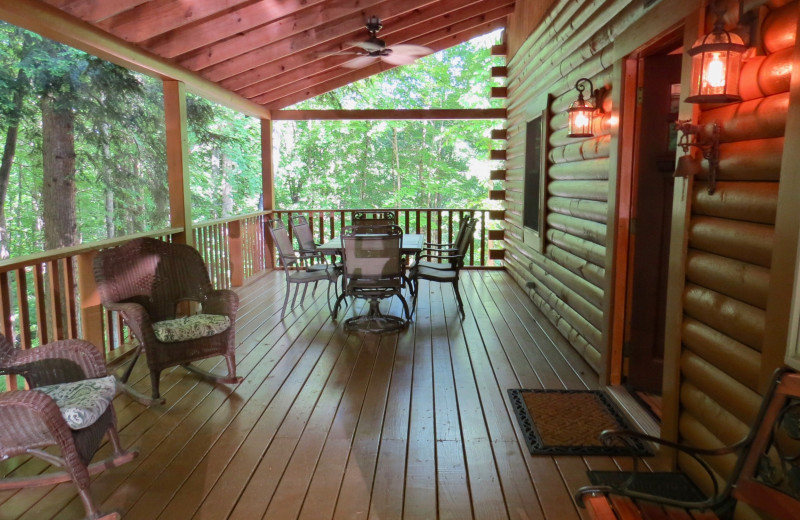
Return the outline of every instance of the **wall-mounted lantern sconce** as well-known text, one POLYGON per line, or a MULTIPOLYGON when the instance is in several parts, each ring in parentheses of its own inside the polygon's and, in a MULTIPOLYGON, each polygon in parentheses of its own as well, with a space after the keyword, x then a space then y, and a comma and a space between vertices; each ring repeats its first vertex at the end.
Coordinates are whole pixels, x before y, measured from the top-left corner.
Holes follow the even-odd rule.
POLYGON ((588 137, 593 137, 592 126, 592 121, 596 107, 599 107, 599 112, 602 113, 602 108, 599 101, 600 95, 600 90, 594 90, 591 80, 584 78, 580 78, 576 83, 575 88, 578 92, 578 99, 569 107, 568 112, 569 117, 568 124, 568 132, 567 137, 573 138, 588 137), (586 87, 585 83, 589 83, 590 98, 594 100, 594 104, 585 100, 583 93, 586 87))
POLYGON ((715 193, 716 175, 719 164, 719 124, 715 122, 712 126, 710 135, 701 134, 699 126, 693 124, 689 121, 679 121, 677 123, 677 128, 682 134, 678 144, 682 148, 685 155, 679 158, 674 177, 686 177, 698 173, 702 170, 699 161, 689 153, 691 147, 697 147, 708 162, 708 172, 707 187, 709 195, 715 193))
POLYGON ((739 79, 742 57, 747 49, 739 35, 724 30, 723 14, 726 10, 718 8, 715 2, 713 9, 717 15, 713 31, 697 40, 688 52, 692 59, 692 68, 691 91, 690 95, 685 101, 691 103, 723 103, 738 102, 742 100, 739 94, 739 79))

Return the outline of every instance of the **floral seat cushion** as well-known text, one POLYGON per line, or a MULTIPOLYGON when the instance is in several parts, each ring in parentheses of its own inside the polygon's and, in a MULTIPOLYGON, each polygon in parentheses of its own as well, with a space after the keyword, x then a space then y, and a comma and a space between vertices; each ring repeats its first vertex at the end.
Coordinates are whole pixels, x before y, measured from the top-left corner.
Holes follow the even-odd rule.
POLYGON ((171 320, 167 320, 159 322, 153 324, 153 329, 156 337, 160 342, 167 343, 186 341, 211 336, 222 332, 228 329, 231 325, 229 317, 223 315, 197 314, 171 320))
POLYGON ((105 412, 114 397, 116 388, 114 375, 110 375, 105 377, 44 386, 35 389, 51 397, 59 408, 63 417, 71 429, 76 430, 90 426, 105 412))

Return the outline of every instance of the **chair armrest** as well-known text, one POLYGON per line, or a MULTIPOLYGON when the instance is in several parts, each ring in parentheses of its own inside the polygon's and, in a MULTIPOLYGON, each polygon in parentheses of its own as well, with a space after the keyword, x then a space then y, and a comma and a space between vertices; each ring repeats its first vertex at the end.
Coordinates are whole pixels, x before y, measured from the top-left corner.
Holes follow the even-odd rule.
POLYGON ((439 249, 443 248, 452 249, 457 249, 453 247, 454 243, 453 242, 447 243, 440 243, 424 242, 423 245, 425 249, 431 248, 435 248, 439 249))
POLYGON ((74 381, 81 379, 103 377, 107 375, 107 370, 103 353, 94 345, 87 341, 76 339, 60 340, 37 347, 25 350, 16 350, 12 359, 8 361, 9 371, 23 374, 28 371, 30 366, 35 364, 36 381, 31 383, 37 386, 74 381), (64 363, 45 362, 49 360, 64 360, 64 363))
POLYGON ((206 300, 202 303, 204 313, 226 315, 233 319, 239 306, 239 298, 237 293, 229 289, 219 289, 208 292, 206 300))
POLYGON ((41 392, 35 391, 16 390, 0 394, 0 423, 5 424, 13 424, 15 428, 6 428, 5 436, 11 443, 16 440, 15 446, 19 446, 18 453, 22 455, 29 446, 38 446, 56 443, 64 449, 65 444, 72 444, 72 436, 69 428, 54 400, 49 396, 41 392))
POLYGON ((111 311, 118 311, 123 317, 126 324, 131 330, 136 338, 142 343, 146 345, 157 341, 154 334, 151 320, 148 312, 145 307, 137 303, 128 302, 124 303, 114 303, 104 304, 105 308, 111 311))
POLYGON ((629 488, 638 472, 639 456, 634 457, 634 466, 630 477, 619 486, 598 485, 586 486, 579 488, 575 495, 576 502, 583 508, 583 496, 593 494, 614 494, 680 508, 711 508, 719 504, 729 495, 734 480, 727 481, 721 493, 712 468, 699 456, 723 456, 742 450, 751 442, 749 437, 733 445, 717 449, 705 449, 692 447, 633 431, 621 430, 606 430, 601 433, 601 440, 606 444, 611 444, 616 440, 620 440, 633 447, 634 440, 656 444, 677 450, 690 456, 703 468, 712 484, 713 488, 712 496, 702 501, 683 501, 635 491, 629 488))

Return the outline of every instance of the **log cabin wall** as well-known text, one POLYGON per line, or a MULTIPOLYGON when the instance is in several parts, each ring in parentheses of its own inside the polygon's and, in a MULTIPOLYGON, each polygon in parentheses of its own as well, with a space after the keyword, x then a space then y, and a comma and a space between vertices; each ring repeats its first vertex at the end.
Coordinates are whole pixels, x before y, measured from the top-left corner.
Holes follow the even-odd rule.
MULTIPOLYGON (((770 293, 770 274, 786 123, 789 105, 791 72, 798 17, 798 1, 777 7, 771 2, 761 8, 758 34, 762 35, 763 54, 747 60, 740 75, 742 102, 700 111, 700 125, 720 124, 720 165, 715 192, 710 196, 702 179, 696 181, 689 222, 680 360, 680 408, 678 431, 681 441, 706 447, 720 447, 734 443, 743 437, 752 423, 761 400, 764 343, 767 304, 770 293)), ((681 456, 678 464, 710 493, 710 486, 702 484, 701 470, 693 460, 681 456)), ((734 466, 733 457, 706 460, 719 475, 728 475, 734 466)), ((739 518, 759 518, 742 507, 739 518)))
MULTIPOLYGON (((775 285, 791 281, 770 280, 770 274, 785 130, 790 99, 790 79, 798 21, 798 1, 745 1, 745 10, 755 12, 758 55, 747 60, 742 71, 742 102, 721 107, 699 107, 699 123, 706 126, 719 121, 721 145, 716 191, 709 196, 702 173, 695 181, 686 222, 685 276, 669 282, 684 288, 681 300, 680 343, 675 371, 669 384, 676 385, 676 428, 678 440, 705 447, 719 447, 736 442, 745 434, 760 404, 766 366, 774 362, 762 359, 762 350, 782 348, 764 344, 767 304, 775 285)), ((509 53, 505 228, 506 267, 542 311, 597 371, 602 372, 610 342, 602 311, 610 308, 610 279, 605 270, 612 263, 610 230, 617 223, 614 210, 617 169, 613 148, 618 140, 605 117, 595 128, 595 138, 583 140, 566 139, 566 107, 575 98, 574 81, 584 76, 613 93, 614 79, 621 76, 615 66, 614 39, 632 25, 654 16, 664 0, 648 11, 638 2, 614 1, 562 2, 558 1, 516 53, 509 53), (541 245, 525 240, 522 224, 526 122, 539 115, 548 95, 553 96, 550 105, 545 223, 541 245)), ((712 491, 692 459, 678 457, 678 464, 707 492, 712 491)), ((733 457, 707 461, 720 477, 727 477, 733 466, 733 457)), ((740 506, 736 518, 759 518, 752 511, 740 506)))

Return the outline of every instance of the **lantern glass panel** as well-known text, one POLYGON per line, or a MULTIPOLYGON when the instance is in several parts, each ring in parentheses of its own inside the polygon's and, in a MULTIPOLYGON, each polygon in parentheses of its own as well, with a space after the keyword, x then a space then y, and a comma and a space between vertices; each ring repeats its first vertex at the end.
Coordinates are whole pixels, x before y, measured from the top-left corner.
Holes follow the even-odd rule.
POLYGON ((582 102, 576 102, 569 110, 569 130, 568 137, 593 137, 592 126, 592 122, 594 109, 591 105, 587 105, 582 102))

